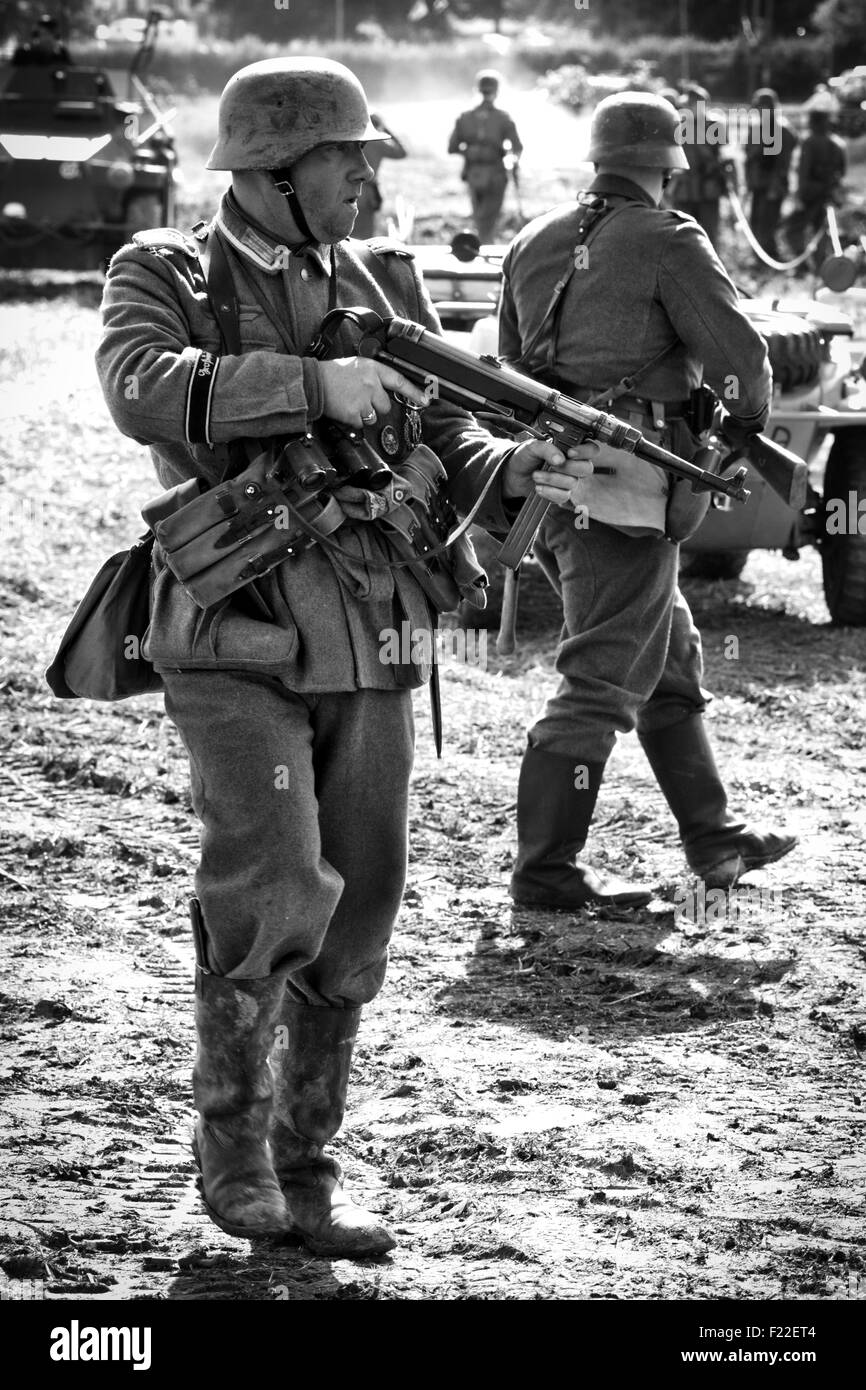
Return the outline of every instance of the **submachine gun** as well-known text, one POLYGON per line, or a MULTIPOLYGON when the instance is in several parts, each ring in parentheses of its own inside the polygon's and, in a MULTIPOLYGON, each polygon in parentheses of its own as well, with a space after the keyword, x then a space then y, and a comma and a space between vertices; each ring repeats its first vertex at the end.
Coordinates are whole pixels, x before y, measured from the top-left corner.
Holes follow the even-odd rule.
MULTIPOLYGON (((506 433, 525 431, 553 441, 562 451, 587 440, 599 441, 655 464, 679 479, 689 480, 695 491, 710 490, 742 503, 750 496, 744 485, 748 470, 742 467, 726 478, 683 459, 646 439, 638 429, 615 417, 551 389, 518 372, 492 356, 478 356, 453 344, 418 324, 398 317, 385 319, 368 311, 352 311, 352 316, 364 332, 356 351, 392 366, 439 397, 471 411, 506 433)), ((533 494, 524 503, 497 556, 502 564, 515 570, 531 546, 540 525, 551 504, 533 494)))

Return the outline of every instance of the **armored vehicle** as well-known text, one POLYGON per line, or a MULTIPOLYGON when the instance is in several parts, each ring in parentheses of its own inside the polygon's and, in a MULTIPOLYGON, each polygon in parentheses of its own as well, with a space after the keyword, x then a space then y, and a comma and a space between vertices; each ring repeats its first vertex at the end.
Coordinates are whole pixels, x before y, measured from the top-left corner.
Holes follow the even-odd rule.
POLYGON ((130 68, 127 81, 132 100, 119 100, 110 73, 97 67, 80 66, 67 56, 10 64, 0 75, 0 268, 98 269, 138 229, 173 224, 175 152, 166 113, 161 112, 140 76, 152 48, 157 21, 151 20, 130 68))

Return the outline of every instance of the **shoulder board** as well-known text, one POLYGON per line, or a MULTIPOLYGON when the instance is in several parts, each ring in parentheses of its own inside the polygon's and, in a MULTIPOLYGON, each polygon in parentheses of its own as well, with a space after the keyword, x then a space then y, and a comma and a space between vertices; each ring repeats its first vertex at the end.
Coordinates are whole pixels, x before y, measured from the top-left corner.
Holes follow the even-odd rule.
POLYGON ((393 254, 405 259, 414 259, 414 253, 410 248, 401 243, 385 237, 367 239, 366 245, 371 252, 378 256, 393 254))
POLYGON ((673 208, 663 208, 659 210, 667 213, 675 220, 686 223, 698 225, 694 216, 679 209, 673 208))
POLYGON ((197 256, 195 240, 176 229, 167 227, 140 231, 133 234, 132 240, 135 245, 159 255, 165 255, 179 251, 192 258, 197 256))

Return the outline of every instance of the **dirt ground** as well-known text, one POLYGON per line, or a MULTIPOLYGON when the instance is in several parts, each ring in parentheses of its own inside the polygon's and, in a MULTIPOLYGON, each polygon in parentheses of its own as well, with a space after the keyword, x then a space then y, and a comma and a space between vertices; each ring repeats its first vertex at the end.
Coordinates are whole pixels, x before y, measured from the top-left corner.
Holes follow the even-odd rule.
POLYGON ((566 915, 511 910, 506 893, 517 768, 526 725, 551 684, 556 615, 544 592, 530 587, 517 657, 466 666, 442 651, 447 749, 437 764, 421 697, 409 882, 386 987, 364 1023, 341 1154, 359 1192, 397 1228, 400 1250, 378 1262, 325 1261, 293 1248, 253 1248, 219 1234, 198 1209, 189 1148, 192 953, 184 911, 198 842, 179 744, 155 696, 112 707, 54 702, 40 678, 69 612, 100 558, 132 539, 136 511, 154 489, 143 454, 112 431, 91 372, 98 286, 83 284, 56 297, 32 291, 4 304, 8 349, 3 376, 18 383, 6 407, 5 545, 2 566, 3 831, 0 984, 3 1013, 2 1212, 0 1255, 9 1297, 34 1280, 46 1297, 251 1299, 861 1298, 864 1292, 864 962, 863 773, 864 632, 828 626, 817 558, 752 557, 741 581, 689 587, 704 635, 715 738, 736 804, 785 822, 802 833, 801 849, 753 881, 762 891, 720 913, 717 903, 691 904, 672 824, 633 738, 617 747, 591 842, 595 858, 653 883, 657 895, 649 911, 566 915))
POLYGON ((252 1300, 859 1300, 866 1294, 863 1148, 866 1042, 863 700, 866 695, 866 632, 831 628, 821 595, 819 558, 751 557, 741 581, 687 586, 704 638, 713 734, 735 805, 799 831, 800 850, 750 881, 756 891, 724 906, 693 899, 671 819, 633 737, 616 748, 589 846, 596 861, 654 885, 648 911, 557 914, 511 910, 506 888, 513 846, 516 777, 526 726, 553 684, 556 611, 544 589, 528 586, 518 655, 467 665, 442 653, 447 746, 436 762, 424 697, 419 697, 409 881, 384 991, 365 1016, 339 1155, 358 1194, 393 1224, 400 1247, 379 1261, 325 1261, 293 1246, 252 1245, 223 1236, 199 1210, 189 1146, 193 959, 185 912, 198 845, 180 745, 155 696, 112 707, 54 701, 41 677, 73 607, 101 560, 139 535, 138 509, 157 490, 146 454, 113 431, 92 372, 100 287, 92 280, 46 276, 4 285, 2 558, 0 562, 3 847, 0 853, 0 1085, 0 1294, 3 1298, 252 1300))

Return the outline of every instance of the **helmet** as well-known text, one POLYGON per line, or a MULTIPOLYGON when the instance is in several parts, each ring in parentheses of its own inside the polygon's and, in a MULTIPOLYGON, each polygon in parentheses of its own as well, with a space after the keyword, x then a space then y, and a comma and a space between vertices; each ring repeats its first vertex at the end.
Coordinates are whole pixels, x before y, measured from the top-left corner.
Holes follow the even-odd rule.
POLYGON ((498 71, 491 69, 485 69, 479 71, 476 75, 475 83, 476 87, 479 91, 483 91, 485 87, 498 89, 501 82, 501 77, 498 71))
POLYGON ((267 59, 244 67, 230 78, 220 98, 217 142, 205 166, 212 170, 264 170, 288 167, 318 145, 332 141, 371 142, 389 139, 370 122, 365 94, 358 79, 344 65, 325 58, 267 59))
POLYGON ((839 105, 832 93, 826 88, 818 87, 804 104, 803 108, 805 112, 824 115, 835 115, 839 105))
POLYGON ((767 87, 763 87, 756 90, 752 95, 751 102, 753 106, 772 109, 778 108, 779 104, 779 97, 777 92, 773 89, 767 87))
POLYGON ((681 105, 686 106, 703 102, 705 106, 708 105, 711 99, 709 91, 704 87, 696 83, 688 83, 684 88, 680 103, 681 105))
POLYGON ((679 112, 667 100, 646 93, 628 91, 606 97, 596 107, 590 127, 590 146, 587 157, 591 163, 610 162, 652 168, 689 169, 689 164, 681 144, 677 140, 680 122, 679 112))

